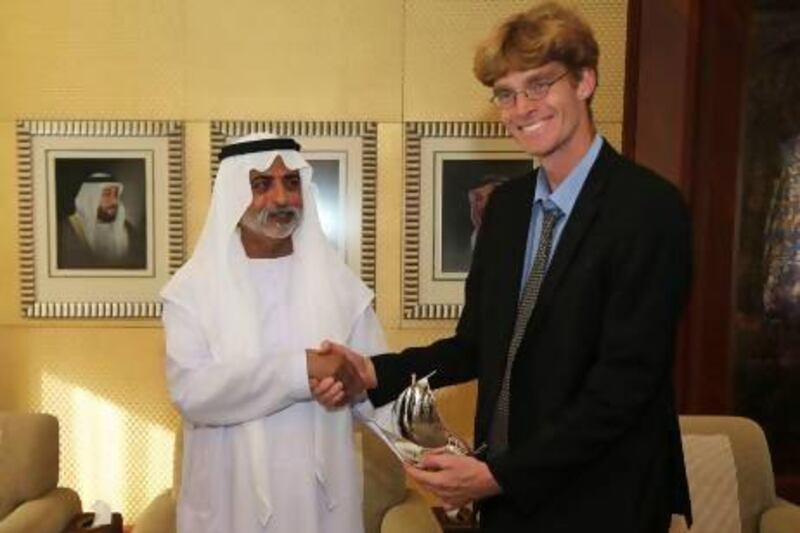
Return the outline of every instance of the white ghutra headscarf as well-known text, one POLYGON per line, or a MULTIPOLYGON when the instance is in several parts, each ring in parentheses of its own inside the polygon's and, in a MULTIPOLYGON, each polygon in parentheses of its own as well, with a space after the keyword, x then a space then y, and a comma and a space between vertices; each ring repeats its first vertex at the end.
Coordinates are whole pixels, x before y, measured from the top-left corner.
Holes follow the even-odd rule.
MULTIPOLYGON (((272 134, 254 134, 236 140, 223 149, 223 156, 214 186, 209 213, 192 257, 176 274, 161 292, 163 299, 180 305, 200 321, 215 361, 235 363, 237 359, 270 357, 262 350, 256 298, 258 292, 251 285, 245 252, 241 241, 238 223, 252 201, 249 173, 251 169, 266 170, 280 156, 287 168, 300 172, 303 207, 302 221, 291 236, 293 243, 293 269, 290 280, 288 308, 300 318, 301 330, 286 333, 300 338, 306 347, 315 348, 325 339, 346 343, 354 326, 371 301, 374 294, 344 263, 325 237, 319 220, 311 167, 298 152, 299 146, 289 139, 278 139, 272 134)), ((335 452, 342 442, 351 443, 349 424, 342 424, 338 417, 351 417, 349 410, 328 411, 315 403, 314 442, 317 476, 323 488, 328 478, 327 461, 335 461, 335 452)), ((256 493, 259 501, 259 520, 265 525, 271 514, 268 477, 263 456, 264 444, 263 425, 256 421, 244 423, 256 493)), ((334 506, 336 495, 326 493, 328 506, 334 506)))
MULTIPOLYGON (((94 253, 108 259, 120 259, 128 253, 129 237, 125 226, 126 218, 126 210, 120 199, 123 191, 122 183, 110 181, 95 182, 83 182, 75 198, 75 204, 76 212, 80 217, 83 227, 83 232, 89 247, 94 253), (111 222, 102 222, 98 220, 98 209, 103 191, 109 187, 116 187, 118 201, 115 219, 111 222)), ((99 172, 91 177, 100 176, 99 172)), ((105 174, 102 176, 110 178, 110 175, 105 174)))

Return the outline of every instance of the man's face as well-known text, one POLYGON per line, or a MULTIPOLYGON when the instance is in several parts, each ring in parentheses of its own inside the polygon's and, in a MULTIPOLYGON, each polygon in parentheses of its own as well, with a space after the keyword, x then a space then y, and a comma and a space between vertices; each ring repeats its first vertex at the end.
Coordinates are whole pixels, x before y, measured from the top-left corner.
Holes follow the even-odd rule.
MULTIPOLYGON (((529 153, 543 160, 562 151, 569 152, 579 127, 591 127, 587 100, 595 89, 596 75, 591 69, 584 69, 580 80, 576 82, 572 74, 567 74, 551 85, 545 96, 538 100, 530 100, 520 92, 517 93, 515 102, 509 107, 500 109, 501 120, 520 146, 529 153)), ((556 62, 551 62, 537 68, 521 71, 513 71, 496 81, 493 87, 493 91, 520 91, 554 80, 566 71, 566 66, 556 62)))
POLYGON ((119 199, 118 198, 118 186, 105 186, 102 190, 97 211, 97 218, 102 222, 113 222, 117 215, 119 199))
POLYGON ((275 240, 288 239, 300 223, 303 205, 300 173, 296 170, 288 169, 281 158, 277 157, 269 168, 264 171, 250 169, 249 178, 252 195, 252 201, 241 220, 241 224, 253 234, 275 240))

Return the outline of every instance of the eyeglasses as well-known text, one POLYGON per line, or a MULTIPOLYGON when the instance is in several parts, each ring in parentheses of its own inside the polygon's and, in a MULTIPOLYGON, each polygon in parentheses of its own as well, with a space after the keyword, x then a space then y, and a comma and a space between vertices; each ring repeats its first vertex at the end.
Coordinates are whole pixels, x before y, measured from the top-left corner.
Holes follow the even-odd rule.
POLYGON ((537 81, 530 84, 524 89, 518 91, 502 88, 496 89, 490 100, 493 104, 499 108, 506 109, 514 106, 518 95, 523 95, 527 100, 532 101, 540 100, 546 96, 553 85, 568 74, 570 70, 566 70, 550 81, 537 81))

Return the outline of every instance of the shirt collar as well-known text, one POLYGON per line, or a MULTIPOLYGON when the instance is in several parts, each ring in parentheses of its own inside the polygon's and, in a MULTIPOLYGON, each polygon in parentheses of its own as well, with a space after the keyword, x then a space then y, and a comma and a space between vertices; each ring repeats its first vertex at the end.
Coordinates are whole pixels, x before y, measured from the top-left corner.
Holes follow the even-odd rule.
POLYGON ((545 208, 549 208, 553 205, 559 208, 565 216, 569 215, 586 180, 590 170, 597 158, 603 143, 602 136, 596 134, 588 150, 556 190, 551 192, 544 168, 540 166, 537 173, 534 197, 534 204, 541 202, 545 208))

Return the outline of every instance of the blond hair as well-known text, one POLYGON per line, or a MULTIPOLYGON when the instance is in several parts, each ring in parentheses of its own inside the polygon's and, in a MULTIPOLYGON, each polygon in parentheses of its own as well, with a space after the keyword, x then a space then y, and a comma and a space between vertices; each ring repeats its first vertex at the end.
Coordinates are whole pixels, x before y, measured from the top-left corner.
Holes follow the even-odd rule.
POLYGON ((545 2, 526 11, 511 16, 497 28, 492 33, 477 49, 474 60, 474 74, 481 83, 490 87, 500 78, 513 71, 529 70, 553 61, 560 62, 567 67, 576 79, 580 78, 582 68, 589 68, 597 72, 599 49, 590 26, 574 11, 554 2, 545 2))

